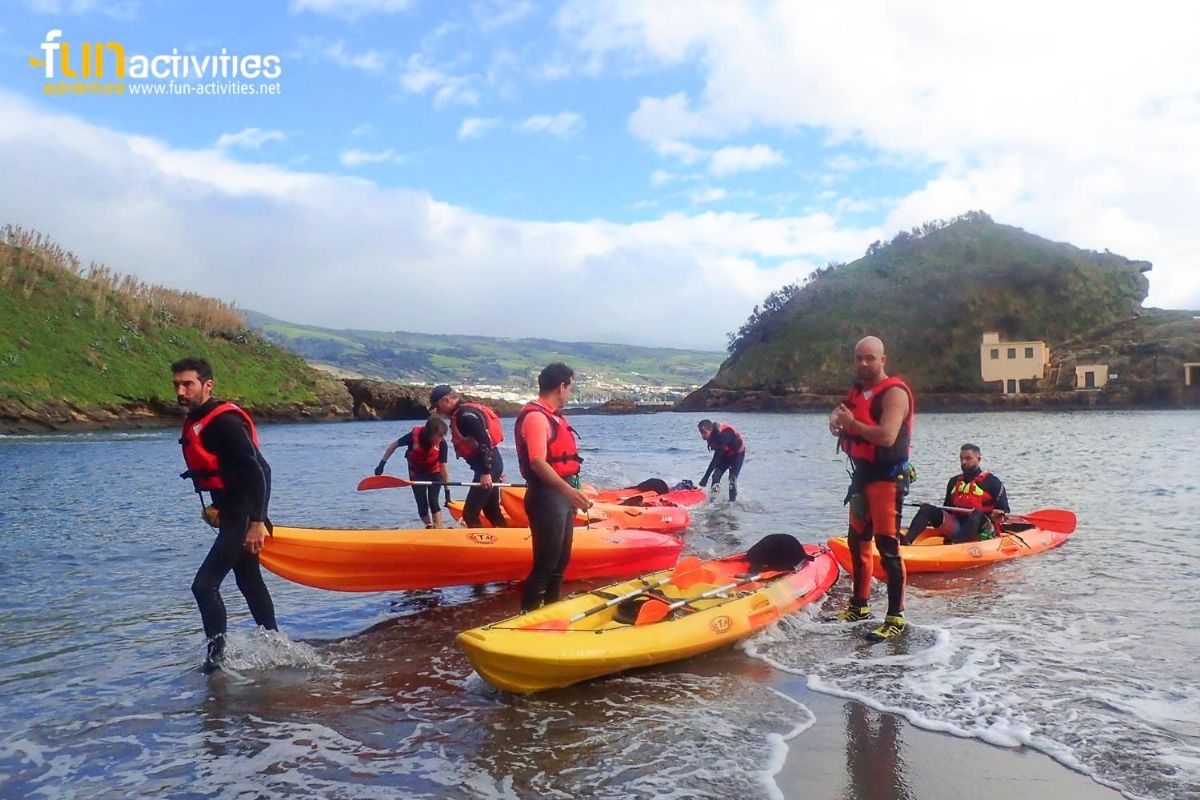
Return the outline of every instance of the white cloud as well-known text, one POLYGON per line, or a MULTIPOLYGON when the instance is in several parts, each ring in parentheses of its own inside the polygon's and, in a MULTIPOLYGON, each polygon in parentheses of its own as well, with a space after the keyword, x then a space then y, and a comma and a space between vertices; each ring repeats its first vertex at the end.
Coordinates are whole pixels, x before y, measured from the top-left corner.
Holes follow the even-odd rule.
POLYGON ((236 133, 229 133, 223 134, 216 140, 215 147, 222 149, 234 147, 255 150, 260 149, 263 145, 273 141, 285 141, 288 135, 278 130, 266 130, 252 127, 244 129, 236 133))
POLYGON ((520 130, 531 133, 544 133, 561 138, 566 138, 578 134, 584 128, 584 120, 580 114, 573 112, 561 112, 554 115, 538 115, 530 116, 521 123, 520 130))
POLYGON ((712 154, 709 169, 712 174, 719 177, 742 172, 755 171, 766 167, 783 163, 784 158, 783 154, 766 145, 758 144, 751 146, 734 146, 721 148, 712 154))
POLYGON ((371 123, 362 123, 353 128, 350 133, 351 138, 374 138, 377 134, 377 128, 371 123))
POLYGON ((533 3, 528 0, 491 0, 487 2, 477 2, 472 4, 471 11, 477 25, 484 30, 491 30, 511 24, 528 16, 534 9, 533 3))
POLYGON ((480 93, 475 87, 475 77, 470 75, 453 75, 444 68, 428 63, 428 56, 414 52, 408 59, 400 75, 400 84, 403 89, 414 94, 424 94, 428 92, 432 94, 435 106, 441 107, 449 104, 472 105, 478 104, 480 93))
POLYGON ((706 187, 708 188, 698 189, 688 193, 688 196, 692 203, 697 204, 716 202, 724 199, 728 196, 725 189, 718 187, 706 187))
POLYGON ((0 96, 0 220, 40 230, 77 253, 148 281, 217 296, 285 319, 321 325, 389 330, 396 326, 396 299, 435 276, 448 276, 495 301, 487 304, 409 304, 404 325, 424 331, 529 336, 718 348, 766 293, 830 260, 845 260, 885 233, 876 229, 840 229, 834 217, 822 214, 776 219, 734 213, 672 214, 636 224, 525 221, 482 215, 413 190, 385 189, 363 179, 300 172, 273 165, 239 163, 215 149, 192 151, 106 129, 60 113, 47 113, 12 94, 0 96), (525 288, 553 280, 559 302, 546 304, 543 295, 525 288), (727 301, 703 315, 694 314, 717 292, 727 301), (757 264, 783 260, 787 264, 768 271, 757 264))
POLYGON ((926 186, 897 202, 884 227, 890 230, 976 208, 1045 236, 1154 262, 1149 303, 1200 306, 1200 273, 1188 270, 1200 245, 1194 211, 1200 204, 1200 71, 1179 66, 1193 64, 1200 44, 1200 5, 1148 0, 1132 16, 1111 5, 1087 6, 1018 0, 997 7, 923 0, 898 5, 879 0, 848 4, 706 0, 659 2, 570 0, 558 17, 560 29, 588 63, 619 72, 628 62, 700 71, 700 90, 643 97, 628 121, 631 132, 650 143, 729 139, 759 129, 821 132, 830 148, 851 141, 872 157, 908 164, 911 174, 933 174, 926 186))
POLYGON ((458 138, 461 140, 480 138, 501 122, 500 118, 493 117, 491 118, 465 118, 461 124, 458 133, 458 138))
POLYGON ((320 15, 333 16, 349 20, 355 20, 375 14, 392 14, 403 11, 411 6, 411 0, 291 0, 290 9, 293 13, 307 11, 320 15))
POLYGON ((343 151, 339 154, 339 161, 345 166, 353 168, 366 164, 386 163, 403 164, 408 159, 402 154, 398 154, 391 148, 381 151, 369 151, 351 148, 343 151))
POLYGON ((302 46, 310 46, 318 48, 321 55, 326 59, 341 66, 360 70, 374 74, 382 74, 387 67, 389 58, 387 54, 374 50, 353 50, 341 39, 327 45, 322 45, 317 39, 302 39, 302 46))
POLYGON ((654 150, 660 155, 678 160, 682 164, 686 166, 694 164, 708 157, 708 153, 686 142, 671 140, 653 141, 654 150))

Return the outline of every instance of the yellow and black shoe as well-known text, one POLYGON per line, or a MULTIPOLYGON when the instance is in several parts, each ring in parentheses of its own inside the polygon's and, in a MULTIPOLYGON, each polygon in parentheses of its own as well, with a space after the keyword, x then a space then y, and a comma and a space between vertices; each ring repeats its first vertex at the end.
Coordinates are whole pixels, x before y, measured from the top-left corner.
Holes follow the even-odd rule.
POLYGON ((861 604, 851 601, 846 610, 836 615, 835 620, 842 621, 856 622, 870 618, 871 614, 869 605, 864 603, 861 604))
POLYGON ((869 639, 877 642, 896 637, 904 633, 906 629, 906 621, 904 617, 900 615, 888 615, 881 626, 872 631, 868 636, 869 639))

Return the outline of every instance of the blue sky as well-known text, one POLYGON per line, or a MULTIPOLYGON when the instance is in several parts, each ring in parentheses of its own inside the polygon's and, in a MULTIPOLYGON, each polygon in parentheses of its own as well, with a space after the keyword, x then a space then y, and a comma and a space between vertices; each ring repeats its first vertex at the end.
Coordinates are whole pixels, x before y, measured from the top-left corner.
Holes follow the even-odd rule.
POLYGON ((1194 211, 1200 207, 1200 20, 1191 8, 1151 1, 1133 11, 1069 3, 1051 9, 1025 2, 967 8, 945 3, 666 2, 436 3, 420 0, 309 0, 251 3, 71 0, 8 3, 0 21, 0 176, 0 220, 38 229, 82 255, 153 282, 214 295, 293 321, 332 326, 611 341, 718 349, 764 294, 832 260, 852 260, 872 242, 914 225, 976 209, 1049 238, 1153 261, 1150 305, 1200 308, 1200 278, 1190 264, 1200 246, 1194 211), (41 69, 28 66, 53 28, 76 54, 83 42, 118 41, 132 54, 275 54, 283 74, 277 96, 44 96, 41 69))

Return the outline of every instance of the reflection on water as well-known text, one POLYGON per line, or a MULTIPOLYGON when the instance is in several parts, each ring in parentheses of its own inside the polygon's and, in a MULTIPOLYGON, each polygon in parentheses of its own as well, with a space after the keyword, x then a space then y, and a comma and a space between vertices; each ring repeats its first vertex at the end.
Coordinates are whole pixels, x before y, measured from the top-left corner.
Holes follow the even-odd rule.
MULTIPOLYGON (((211 539, 178 472, 178 448, 171 431, 0 440, 0 693, 0 796, 115 796, 530 797, 782 797, 776 782, 787 747, 797 759, 843 723, 846 740, 823 763, 836 765, 833 790, 847 797, 916 797, 905 739, 919 733, 876 709, 891 709, 918 724, 1006 746, 1027 745, 1139 797, 1185 798, 1200 781, 1200 687, 1194 667, 1200 648, 1196 625, 1157 623, 1166 607, 1176 620, 1196 619, 1200 601, 1200 546, 1190 521, 1200 516, 1200 480, 1178 466, 1194 459, 1184 432, 1200 420, 1195 413, 923 415, 914 454, 923 474, 912 499, 938 499, 963 441, 977 441, 1011 493, 1014 510, 1068 507, 1080 513, 1080 532, 1058 551, 961 575, 921 576, 911 582, 908 635, 875 647, 862 642, 860 626, 825 623, 818 608, 793 616, 744 647, 529 698, 507 696, 483 684, 453 644, 454 633, 514 613, 520 602, 514 586, 462 587, 422 593, 339 594, 308 589, 268 576, 285 635, 277 640, 255 633, 231 580, 224 590, 231 614, 231 673, 208 679, 198 673, 203 639, 188 586, 211 539), (777 665, 831 696, 862 698, 814 720, 815 697, 767 665, 777 665)), ((810 544, 845 531, 845 473, 830 446, 822 415, 723 416, 746 436, 748 451, 737 503, 714 499, 695 510, 687 551, 709 556, 742 549, 768 533, 791 532, 810 544)), ((353 486, 375 464, 379 448, 406 425, 267 426, 261 433, 276 476, 272 517, 292 526, 387 527, 417 522, 410 492, 356 493, 353 486)), ((649 476, 697 479, 710 457, 693 433, 698 414, 580 418, 576 425, 595 448, 586 465, 589 481, 626 486, 649 476)), ((842 606, 848 589, 843 579, 825 607, 842 606)))

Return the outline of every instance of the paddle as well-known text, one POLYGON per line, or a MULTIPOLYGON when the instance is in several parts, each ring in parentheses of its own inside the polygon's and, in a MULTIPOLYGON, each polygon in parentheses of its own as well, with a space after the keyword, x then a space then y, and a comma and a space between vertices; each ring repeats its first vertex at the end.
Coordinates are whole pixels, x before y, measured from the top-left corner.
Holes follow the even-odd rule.
MULTIPOLYGON (((376 489, 401 488, 413 486, 431 485, 444 486, 461 486, 476 487, 482 485, 477 482, 450 482, 428 481, 416 481, 390 475, 368 476, 357 484, 357 491, 363 491, 376 489)), ((505 487, 524 488, 524 484, 501 483, 493 482, 492 487, 505 487)))
POLYGON ((740 579, 692 597, 680 599, 669 604, 656 597, 652 597, 640 608, 634 624, 639 625, 650 624, 660 621, 673 611, 697 601, 715 596, 747 584, 759 581, 764 575, 775 574, 764 571, 740 579))
POLYGON ((639 610, 634 625, 640 625, 656 622, 664 618, 672 611, 691 603, 758 580, 764 576, 795 571, 802 562, 813 560, 813 556, 806 551, 798 539, 789 534, 769 534, 750 548, 744 556, 736 556, 725 560, 744 560, 755 574, 697 596, 680 600, 669 604, 659 598, 650 598, 639 610))
POLYGON ((691 581, 686 579, 690 576, 700 577, 702 562, 697 556, 690 556, 680 561, 670 575, 653 583, 645 584, 639 589, 611 599, 600 605, 575 614, 566 619, 554 619, 522 626, 521 630, 565 631, 573 624, 587 617, 639 596, 673 581, 683 589, 691 585, 691 581))
MULTIPOLYGON (((1042 509, 1025 514, 1006 514, 1004 518, 1030 524, 1041 529, 1068 534, 1075 531, 1077 523, 1076 515, 1072 512, 1060 509, 1042 509)), ((954 513, 970 513, 973 509, 949 506, 932 506, 936 508, 954 513)), ((915 506, 924 505, 919 503, 907 503, 904 505, 915 506)))

